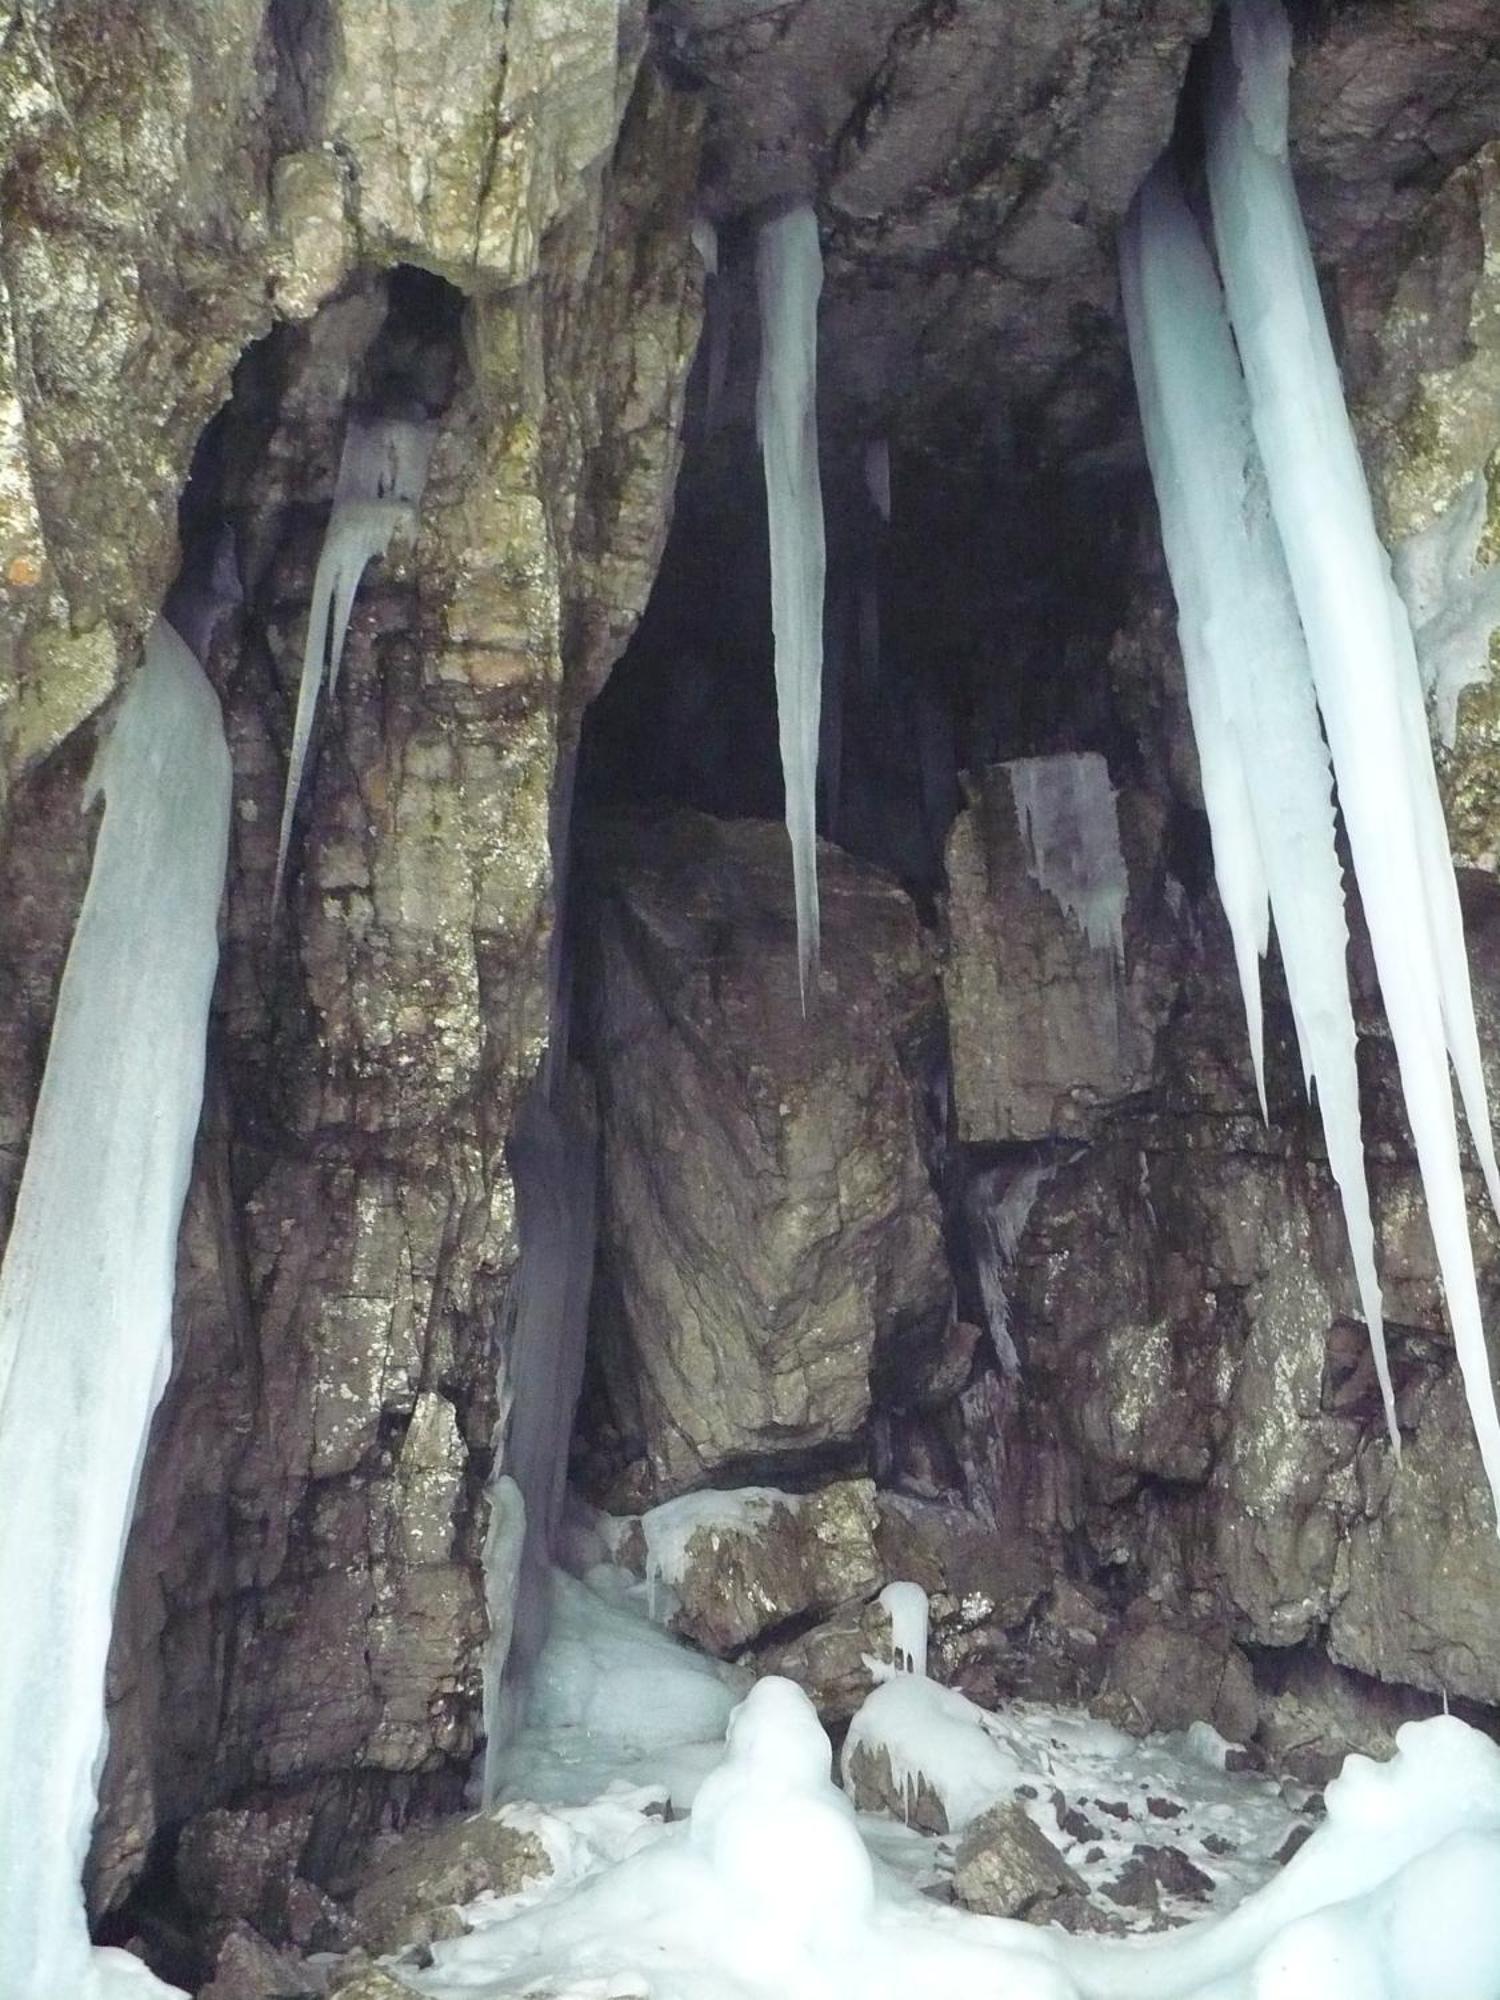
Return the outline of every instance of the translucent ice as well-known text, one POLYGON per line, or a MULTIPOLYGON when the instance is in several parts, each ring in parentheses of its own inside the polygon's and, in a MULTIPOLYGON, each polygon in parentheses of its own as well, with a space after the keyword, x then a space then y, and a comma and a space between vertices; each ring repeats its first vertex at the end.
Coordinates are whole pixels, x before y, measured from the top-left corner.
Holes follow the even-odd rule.
POLYGON ((816 863, 816 791, 823 648, 823 612, 826 559, 816 416, 817 312, 823 279, 816 218, 805 203, 765 223, 758 234, 756 260, 761 332, 757 419, 767 496, 778 729, 793 864, 801 990, 804 1009, 816 985, 819 944, 819 917, 816 863))
POLYGON ((150 1976, 89 1950, 80 1879, 91 1830, 104 1729, 105 1670, 116 1586, 152 1413, 168 1376, 177 1236, 202 1098, 208 1011, 218 957, 217 916, 226 860, 230 771, 217 698, 179 636, 160 619, 148 635, 145 657, 96 759, 88 795, 105 798, 89 880, 64 972, 0 1285, 0 1589, 8 1624, 0 1652, 0 1991, 10 2000, 76 2000, 150 1976))
POLYGON ((1265 901, 1269 890, 1306 1077, 1316 1092, 1393 1440, 1398 1434, 1386 1357, 1359 1109, 1355 1030, 1348 989, 1345 912, 1335 838, 1331 775, 1306 645, 1250 422, 1249 402, 1209 252, 1169 165, 1151 175, 1130 212, 1121 242, 1122 289, 1143 426, 1179 617, 1179 634, 1220 893, 1233 935, 1259 1092, 1265 1109, 1258 952, 1265 949, 1265 901))
POLYGON ((1378 538, 1290 171, 1286 137, 1290 31, 1279 0, 1232 0, 1229 36, 1218 50, 1208 117, 1209 182, 1221 271, 1250 397, 1252 422, 1302 624, 1398 1063, 1472 1419, 1492 1493, 1500 1493, 1500 1434, 1474 1272, 1448 1065, 1451 1056, 1474 1145, 1498 1209, 1500 1193, 1470 991, 1461 915, 1437 787, 1410 624, 1378 538))
POLYGON ((356 593, 368 562, 384 555, 396 530, 414 525, 435 437, 433 426, 402 419, 349 420, 331 510, 315 576, 307 626, 278 845, 272 912, 279 905, 292 824, 303 775, 325 662, 328 668, 330 693, 334 692, 356 593))

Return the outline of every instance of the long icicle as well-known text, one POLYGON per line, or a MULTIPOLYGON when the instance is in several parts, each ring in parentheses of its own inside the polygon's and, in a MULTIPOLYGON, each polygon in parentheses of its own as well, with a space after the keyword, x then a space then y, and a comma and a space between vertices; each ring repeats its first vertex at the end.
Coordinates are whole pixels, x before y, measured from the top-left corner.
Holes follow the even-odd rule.
POLYGON ((1231 0, 1230 35, 1216 53, 1208 121, 1209 182, 1220 266, 1250 396, 1252 420, 1306 638, 1412 1129, 1462 1375, 1484 1467, 1500 1515, 1500 1433, 1473 1262, 1449 1068, 1452 1055, 1473 1137, 1493 1197, 1498 1191, 1461 921, 1409 625, 1378 538, 1290 170, 1287 137, 1290 30, 1279 0, 1231 0))
POLYGON ((307 626, 281 820, 271 915, 280 905, 292 825, 300 791, 324 667, 328 664, 330 696, 335 690, 352 610, 362 576, 370 561, 384 555, 397 528, 414 526, 435 435, 432 425, 399 419, 350 420, 342 451, 333 504, 315 574, 307 626))
MULTIPOLYGON (((168 1376, 177 1238, 201 1104, 229 818, 230 768, 217 699, 194 656, 160 619, 148 635, 145 659, 95 763, 88 796, 106 799, 87 888, 66 964, 0 1284, 0 1589, 9 1627, 0 1648, 0 1991, 10 2000, 87 2000, 111 1988, 115 1954, 90 1955, 81 1884, 95 1805, 113 1601, 152 1414, 168 1376)), ((159 1990, 134 1960, 130 1993, 159 1990)))
MULTIPOLYGON (((1307 1080, 1314 1084, 1392 1441, 1400 1442, 1386 1350, 1359 1107, 1355 1028, 1348 989, 1346 920, 1336 846, 1331 774, 1306 647, 1250 423, 1248 398, 1211 258, 1171 167, 1163 162, 1148 179, 1128 217, 1121 243, 1122 294, 1146 442, 1179 616, 1179 632, 1220 890, 1232 928, 1246 882, 1261 875, 1269 891, 1307 1080)), ((1259 967, 1253 962, 1244 1001, 1253 1047, 1260 1034, 1259 967)))
POLYGON ((818 982, 819 910, 816 851, 816 789, 820 715, 826 558, 816 415, 817 306, 823 282, 816 218, 805 203, 765 223, 758 234, 756 260, 761 332, 761 354, 757 394, 757 424, 767 493, 773 630, 780 750, 786 798, 786 821, 792 849, 801 999, 804 1013, 818 982))

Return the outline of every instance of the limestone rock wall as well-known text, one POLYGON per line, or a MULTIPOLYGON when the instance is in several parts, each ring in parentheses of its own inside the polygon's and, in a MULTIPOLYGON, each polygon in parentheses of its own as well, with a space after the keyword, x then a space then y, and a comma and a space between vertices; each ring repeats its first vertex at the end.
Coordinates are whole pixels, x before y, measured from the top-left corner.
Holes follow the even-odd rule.
POLYGON ((701 298, 687 230, 697 176, 698 110, 643 70, 644 7, 559 0, 507 14, 482 3, 196 7, 149 0, 127 6, 64 5, 5 23, 0 460, 0 813, 10 892, 0 921, 0 1140, 8 1190, 20 1168, 56 981, 87 867, 89 825, 76 812, 94 715, 124 675, 181 559, 190 596, 218 560, 235 581, 208 653, 235 759, 234 833, 207 1110, 181 1251, 175 1373, 156 1427, 120 1601, 111 1683, 111 1741, 93 1869, 96 1904, 119 1900, 161 1826, 268 1788, 298 1799, 325 1862, 383 1812, 457 1795, 473 1749, 484 1616, 476 1566, 497 1406, 498 1333, 517 1248, 505 1137, 545 1042, 553 890, 547 825, 555 766, 644 603, 666 526, 701 298), (439 432, 418 535, 365 578, 336 700, 321 711, 280 923, 269 912, 280 794, 313 570, 350 405, 429 417, 439 432))
POLYGON ((643 830, 614 825, 592 839, 588 917, 589 1049, 600 1099, 603 1203, 593 1327, 616 1429, 657 1495, 862 1453, 872 1409, 872 1377, 886 1372, 915 1394, 941 1358, 952 1311, 941 1214, 921 1150, 923 1077, 937 1023, 937 984, 911 907, 893 884, 824 848, 822 990, 802 1017, 784 831, 770 824, 724 824, 686 813, 643 830))

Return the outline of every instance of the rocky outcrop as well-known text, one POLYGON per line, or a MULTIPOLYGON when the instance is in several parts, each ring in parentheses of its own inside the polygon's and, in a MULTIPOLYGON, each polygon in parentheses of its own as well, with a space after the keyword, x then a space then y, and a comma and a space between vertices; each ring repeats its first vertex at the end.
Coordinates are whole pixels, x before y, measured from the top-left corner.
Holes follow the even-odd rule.
POLYGON ((497 1819, 479 1818, 401 1835, 378 1851, 350 1906, 349 1917, 355 1942, 377 1956, 463 1933, 466 1928, 458 1909, 484 1892, 505 1897, 552 1874, 552 1864, 539 1838, 497 1819))
POLYGON ((683 816, 646 828, 615 826, 595 839, 591 857, 591 1058, 598 1087, 603 1147, 601 1243, 594 1326, 618 1427, 659 1491, 671 1492, 737 1468, 773 1468, 856 1448, 871 1409, 871 1370, 886 1370, 913 1396, 938 1360, 952 1308, 939 1211, 921 1154, 921 1086, 936 1022, 936 984, 909 901, 884 879, 829 850, 822 851, 823 977, 804 1019, 799 1001, 789 865, 782 829, 683 816))
POLYGON ((7 781, 28 768, 109 697, 176 568, 176 507, 202 427, 225 398, 240 353, 277 318, 304 319, 357 268, 416 262, 471 292, 498 292, 538 277, 544 236, 596 195, 643 46, 644 6, 602 11, 561 0, 531 10, 526 33, 507 38, 505 18, 477 0, 406 1, 375 11, 339 0, 312 13, 232 0, 208 17, 173 0, 100 10, 81 0, 6 38, 3 76, 7 228, 0 313, 0 613, 0 770, 7 781))
MULTIPOLYGON (((1041 1533, 1084 1534, 1097 1569, 1137 1579, 1155 1602, 1142 1620, 1174 1625, 1175 1643, 1217 1630, 1200 1669, 1226 1695, 1224 1636, 1274 1649, 1312 1642, 1365 1674, 1438 1692, 1499 1700, 1490 1614, 1500 1597, 1500 1562, 1452 1353, 1388 1047, 1367 1012, 1362 1024, 1374 1062, 1367 1112, 1382 1269, 1405 1450, 1397 1468, 1386 1439, 1336 1200, 1310 1109, 1288 1113, 1297 1086, 1289 1021, 1274 1009, 1270 1093, 1281 1122, 1266 1130, 1236 1088, 1228 1050, 1243 1033, 1226 973, 1223 985, 1194 977, 1167 1041, 1155 1092, 1161 1111, 1115 1119, 1105 1140, 1056 1173, 1039 1195, 1016 1268, 1013 1315, 1026 1386, 1031 1517, 1041 1533)), ((1496 977, 1494 923, 1470 917, 1470 957, 1482 1009, 1496 977)), ((1470 1209, 1484 1285, 1500 1251, 1476 1184, 1470 1209)), ((1187 1660, 1140 1670, 1181 1686, 1187 1660)), ((1111 1677, 1134 1678, 1128 1645, 1111 1677)), ((1232 1701, 1243 1734, 1246 1706, 1242 1685, 1232 1701)), ((1143 1628, 1129 1645, 1156 1649, 1143 1628)))
POLYGON ((699 112, 642 69, 644 10, 544 4, 516 37, 489 5, 216 9, 213 25, 171 0, 124 8, 58 7, 4 39, 6 234, 0 277, 0 798, 9 889, 0 918, 0 1153, 7 1195, 21 1160, 56 980, 86 870, 89 827, 77 810, 90 733, 182 557, 186 608, 221 590, 204 638, 235 761, 235 823, 207 1110, 180 1255, 175 1372, 153 1439, 121 1595, 111 1679, 111 1746, 93 1867, 96 1903, 119 1900, 159 1828, 271 1786, 302 1801, 325 1868, 324 1804, 356 1846, 391 1798, 453 1800, 473 1747, 484 1617, 476 1564, 496 1407, 496 1339, 517 1248, 505 1136, 546 1038, 552 773, 644 602, 665 532, 700 295, 687 227, 697 173, 699 112), (319 723, 280 930, 268 922, 275 827, 311 581, 349 406, 430 420, 438 432, 418 535, 365 578, 337 699, 319 723))
POLYGON ((955 820, 947 846, 947 942, 942 969, 959 1137, 966 1142, 1008 1142, 1079 1136, 1091 1130, 1099 1108, 1147 1087, 1153 1074, 1156 1036, 1172 998, 1171 916, 1152 894, 1151 867, 1160 832, 1139 795, 1125 800, 1120 840, 1132 892, 1125 911, 1125 958, 1121 965, 1108 945, 1100 948, 1039 880, 1019 824, 1010 767, 1001 764, 968 781, 968 805, 955 820))

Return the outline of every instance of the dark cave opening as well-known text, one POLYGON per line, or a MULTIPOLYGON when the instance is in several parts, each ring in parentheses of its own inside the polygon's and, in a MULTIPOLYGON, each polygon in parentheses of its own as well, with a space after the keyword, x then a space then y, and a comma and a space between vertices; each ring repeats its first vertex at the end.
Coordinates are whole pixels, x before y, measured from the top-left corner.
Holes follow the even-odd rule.
MULTIPOLYGON (((1132 423, 1124 442, 1071 459, 1013 415, 991 419, 979 383, 952 391, 920 430, 909 413, 890 437, 846 396, 835 354, 826 353, 819 444, 828 553, 818 811, 820 837, 884 869, 924 900, 942 885, 944 840, 960 802, 960 776, 1008 758, 1096 748, 1127 771, 1148 755, 1111 679, 1109 655, 1150 544, 1150 499, 1132 423)), ((708 325, 689 386, 684 451, 665 551, 640 624, 583 721, 575 808, 583 824, 615 813, 683 807, 727 818, 780 819, 783 799, 778 755, 764 487, 753 417, 758 346, 746 231, 724 235, 729 264, 711 283, 708 325)))

